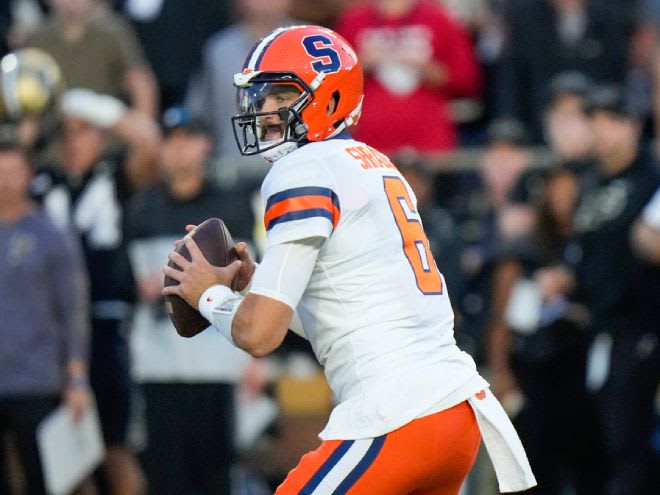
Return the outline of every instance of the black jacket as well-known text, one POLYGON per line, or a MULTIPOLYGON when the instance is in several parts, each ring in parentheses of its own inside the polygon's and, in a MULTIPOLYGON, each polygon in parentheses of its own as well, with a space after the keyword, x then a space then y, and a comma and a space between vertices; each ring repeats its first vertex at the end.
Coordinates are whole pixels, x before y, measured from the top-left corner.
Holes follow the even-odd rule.
POLYGON ((613 177, 602 176, 585 190, 575 217, 576 239, 581 254, 575 267, 578 281, 580 296, 591 310, 598 330, 635 332, 658 331, 660 319, 660 267, 649 264, 635 255, 631 242, 631 227, 660 185, 660 178, 656 163, 650 153, 642 152, 630 167, 613 177))
POLYGON ((534 0, 520 5, 509 15, 509 39, 498 75, 496 111, 499 115, 518 118, 531 129, 535 140, 540 141, 542 112, 546 102, 548 85, 554 75, 566 71, 580 71, 599 83, 623 83, 626 71, 629 33, 630 24, 625 16, 616 16, 617 11, 592 2, 588 2, 586 33, 573 47, 563 46, 559 37, 556 15, 548 0, 534 0))

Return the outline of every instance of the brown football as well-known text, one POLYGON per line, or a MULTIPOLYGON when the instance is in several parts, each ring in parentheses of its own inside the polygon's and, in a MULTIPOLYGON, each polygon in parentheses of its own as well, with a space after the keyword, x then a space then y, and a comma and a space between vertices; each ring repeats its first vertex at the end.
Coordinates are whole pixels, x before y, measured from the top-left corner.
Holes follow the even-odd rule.
MULTIPOLYGON (((202 253, 210 264, 222 267, 227 266, 237 259, 237 255, 232 238, 223 221, 217 218, 210 218, 199 225, 188 235, 193 238, 202 253)), ((209 323, 202 315, 179 296, 165 296, 166 309, 173 324, 179 334, 184 337, 192 337, 209 327, 209 323)), ((174 250, 190 261, 191 257, 186 245, 182 243, 174 250)), ((166 275, 163 283, 165 287, 178 284, 179 282, 166 275)), ((173 262, 168 261, 168 266, 179 269, 173 262)))

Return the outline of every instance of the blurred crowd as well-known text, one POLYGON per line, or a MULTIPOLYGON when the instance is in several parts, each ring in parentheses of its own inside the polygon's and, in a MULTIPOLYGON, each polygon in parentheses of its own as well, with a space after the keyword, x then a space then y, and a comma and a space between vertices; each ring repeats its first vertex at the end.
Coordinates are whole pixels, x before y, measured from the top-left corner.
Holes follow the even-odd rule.
MULTIPOLYGON (((276 355, 255 361, 210 330, 191 340, 180 339, 170 323, 162 295, 162 264, 187 225, 222 217, 236 241, 244 240, 258 259, 265 240, 258 189, 269 165, 261 158, 240 156, 231 123, 236 97, 232 81, 254 43, 277 26, 309 22, 334 28, 356 48, 366 74, 363 115, 352 135, 389 155, 410 183, 437 263, 446 278, 455 313, 457 342, 476 359, 519 431, 539 483, 533 494, 649 495, 660 486, 660 428, 658 400, 660 373, 660 191, 660 0, 6 0, 0 3, 0 57, 0 113, 0 494, 45 493, 35 433, 39 423, 62 401, 76 417, 96 404, 107 451, 102 466, 76 490, 77 494, 270 494, 303 452, 312 449, 332 406, 332 396, 306 342, 291 334, 276 355)), ((495 494, 494 480, 478 465, 464 490, 469 495, 495 494)))

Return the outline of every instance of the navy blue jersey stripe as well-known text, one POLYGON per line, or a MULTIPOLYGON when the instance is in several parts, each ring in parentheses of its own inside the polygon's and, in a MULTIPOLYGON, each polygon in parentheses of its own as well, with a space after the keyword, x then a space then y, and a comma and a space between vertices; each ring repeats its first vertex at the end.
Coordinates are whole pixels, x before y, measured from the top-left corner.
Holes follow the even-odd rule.
POLYGON ((329 472, 344 455, 353 444, 353 440, 340 442, 340 444, 325 462, 316 472, 312 478, 308 482, 300 491, 299 495, 310 495, 322 481, 329 472))
POLYGON ((317 209, 312 209, 300 210, 286 213, 272 219, 266 228, 267 232, 275 226, 275 225, 289 221, 315 217, 322 217, 328 219, 332 224, 333 220, 333 213, 325 209, 319 208, 317 209))
POLYGON ((311 186, 309 187, 301 187, 288 189, 274 194, 268 198, 266 206, 266 211, 275 204, 283 200, 303 196, 325 196, 330 197, 334 206, 341 212, 338 198, 334 191, 331 189, 323 187, 315 187, 311 186))
POLYGON ((368 469, 373 463, 380 452, 385 441, 386 435, 374 438, 374 439, 372 444, 367 451, 364 456, 356 466, 341 483, 333 493, 333 495, 345 495, 350 489, 368 469))

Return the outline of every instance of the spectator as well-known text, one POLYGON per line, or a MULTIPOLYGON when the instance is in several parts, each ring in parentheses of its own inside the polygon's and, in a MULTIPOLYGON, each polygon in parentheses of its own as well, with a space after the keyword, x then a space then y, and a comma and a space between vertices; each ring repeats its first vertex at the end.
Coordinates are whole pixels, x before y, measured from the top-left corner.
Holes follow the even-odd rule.
MULTIPOLYGON (((660 291, 660 272, 657 268, 635 256, 630 240, 632 225, 659 186, 660 180, 654 159, 639 143, 640 126, 637 112, 628 103, 619 89, 607 87, 591 92, 589 104, 599 176, 597 181, 586 189, 576 213, 575 225, 580 255, 572 273, 561 266, 546 273, 546 292, 566 293, 574 283, 578 295, 592 312, 594 330, 608 335, 611 340, 608 374, 599 378, 604 383, 598 392, 598 404, 607 464, 607 495, 628 495, 647 494, 653 491, 650 482, 651 471, 650 436, 654 398, 660 376, 660 352, 657 323, 660 319, 660 307, 657 303, 657 295, 660 291)), ((595 377, 591 383, 599 384, 595 377)))
POLYGON ((97 20, 107 28, 116 32, 116 36, 125 46, 125 52, 138 54, 141 61, 140 66, 128 72, 125 78, 123 93, 128 93, 132 102, 140 102, 140 105, 135 107, 150 117, 156 119, 159 108, 159 87, 154 73, 147 62, 141 41, 138 37, 135 30, 127 18, 113 9, 114 0, 92 0, 94 4, 93 15, 97 20))
POLYGON ((230 493, 230 469, 234 460, 234 385, 242 375, 250 358, 213 332, 206 331, 194 339, 183 339, 178 336, 167 316, 161 292, 163 287, 162 266, 175 240, 181 237, 187 224, 200 222, 211 217, 221 217, 236 240, 249 239, 252 223, 251 212, 235 208, 236 200, 207 179, 205 169, 212 148, 211 133, 202 123, 189 119, 183 109, 174 108, 166 111, 164 121, 166 132, 160 159, 162 178, 159 184, 137 194, 131 202, 128 214, 131 259, 136 275, 140 298, 131 341, 134 376, 141 385, 145 403, 145 417, 148 437, 145 464, 150 493, 162 495, 196 493, 207 495, 230 493))
MULTIPOLYGON (((82 260, 72 238, 57 230, 48 217, 35 208, 28 195, 28 187, 31 173, 26 152, 14 144, 1 144, 0 149, 0 282, 0 388, 0 440, 8 431, 14 434, 25 481, 25 493, 36 495, 46 494, 36 439, 37 426, 57 405, 61 396, 74 417, 79 417, 90 401, 87 373, 88 324, 86 318, 86 287, 82 260)), ((3 457, 4 446, 0 444, 0 471, 4 472, 7 466, 3 457)), ((0 475, 0 492, 9 494, 9 488, 2 485, 5 476, 0 475)))
POLYGON ((103 470, 114 493, 132 494, 141 492, 141 474, 136 460, 126 445, 126 432, 130 409, 130 383, 127 346, 125 332, 131 313, 133 297, 133 283, 125 244, 123 208, 137 186, 147 183, 154 172, 154 166, 159 144, 159 134, 156 125, 142 113, 129 109, 112 97, 78 89, 67 92, 62 101, 63 118, 58 141, 62 172, 54 168, 45 169, 33 180, 33 191, 41 200, 45 209, 60 226, 72 226, 81 237, 91 284, 91 304, 92 338, 90 368, 91 385, 96 395, 105 442, 107 447, 103 470), (110 135, 126 144, 129 151, 109 156, 105 154, 110 135))
POLYGON ((333 28, 338 18, 344 10, 358 0, 318 0, 312 3, 307 0, 291 0, 290 12, 293 17, 302 21, 308 24, 313 24, 333 28))
POLYGON ((504 324, 507 334, 490 340, 500 347, 490 350, 491 356, 498 356, 497 362, 506 364, 516 390, 503 390, 505 403, 513 393, 522 395, 522 407, 515 420, 539 483, 530 493, 554 495, 569 489, 577 495, 599 495, 603 493, 603 473, 594 404, 585 387, 588 336, 587 332, 588 314, 586 309, 567 298, 549 294, 544 298, 545 271, 556 264, 565 262, 575 255, 575 246, 571 244, 573 216, 579 190, 579 178, 570 168, 560 167, 547 173, 536 213, 536 222, 532 232, 521 241, 522 248, 501 255, 496 268, 499 289, 506 292, 503 303, 505 307, 504 324))
POLYGON ((258 183, 265 174, 268 165, 262 157, 242 157, 237 149, 231 119, 236 109, 236 100, 235 89, 231 83, 234 74, 241 71, 246 53, 250 51, 255 42, 275 28, 294 23, 288 16, 289 0, 237 0, 236 5, 241 18, 237 23, 215 34, 206 44, 203 55, 203 66, 201 76, 191 86, 188 96, 188 104, 193 115, 209 122, 212 126, 215 146, 215 153, 219 160, 214 174, 220 178, 221 183, 228 184, 240 180, 258 183))
POLYGON ((548 91, 549 95, 544 114, 544 133, 548 146, 558 162, 579 171, 588 167, 593 161, 593 137, 589 120, 584 108, 585 100, 592 88, 591 81, 584 75, 578 72, 565 72, 558 74, 551 79, 548 91))
MULTIPOLYGON (((550 159, 553 164, 569 168, 579 176, 580 182, 590 180, 593 173, 593 138, 591 126, 585 110, 585 100, 592 86, 590 79, 578 72, 564 72, 553 77, 547 90, 548 95, 543 118, 543 132, 550 154, 550 159)), ((534 204, 540 199, 539 194, 544 180, 542 167, 536 167, 522 174, 512 192, 511 201, 521 204, 534 204)))
POLYGON ((459 19, 464 25, 470 28, 470 30, 477 28, 483 15, 490 9, 489 0, 439 0, 455 18, 459 19))
POLYGON ((144 47, 146 54, 160 85, 161 108, 165 109, 182 101, 185 97, 190 75, 198 71, 202 62, 202 47, 213 33, 229 24, 232 20, 232 2, 212 0, 158 0, 151 2, 123 0, 123 10, 131 20, 144 47))
MULTIPOLYGON (((458 315, 457 339, 463 348, 467 350, 480 362, 483 358, 482 337, 487 326, 491 309, 490 291, 493 280, 493 267, 505 238, 501 227, 502 219, 511 210, 509 199, 512 188, 520 176, 531 164, 532 156, 526 149, 527 141, 526 131, 520 123, 510 120, 499 120, 492 123, 487 130, 488 144, 481 159, 479 174, 475 177, 463 177, 468 192, 452 200, 451 211, 457 223, 457 230, 461 245, 460 263, 462 286, 452 293, 458 315)), ((514 225, 506 235, 513 236, 517 227, 524 231, 531 224, 531 218, 527 214, 518 225, 514 225)))
POLYGON ((388 153, 394 153, 407 146, 426 154, 451 150, 457 146, 457 136, 448 101, 453 97, 477 95, 480 87, 480 74, 471 43, 465 31, 448 14, 443 6, 428 0, 373 0, 348 9, 338 23, 337 30, 356 48, 365 72, 364 99, 362 117, 354 132, 355 138, 388 153))
POLYGON ((645 208, 640 218, 636 221, 633 232, 633 241, 636 252, 642 257, 656 264, 660 264, 660 188, 645 208))
POLYGON ((572 70, 581 72, 599 83, 623 83, 627 75, 628 20, 597 2, 587 0, 532 0, 518 5, 510 11, 508 43, 499 76, 499 89, 497 97, 499 114, 516 117, 529 127, 536 143, 542 140, 542 113, 544 106, 546 90, 553 76, 561 72, 572 70))
POLYGON ((65 80, 69 88, 85 88, 100 93, 118 97, 126 93, 132 107, 150 116, 154 115, 157 97, 154 79, 134 34, 123 20, 119 20, 114 13, 106 12, 100 8, 96 0, 50 0, 52 10, 45 24, 28 38, 26 45, 40 48, 54 57, 61 69, 65 80))

